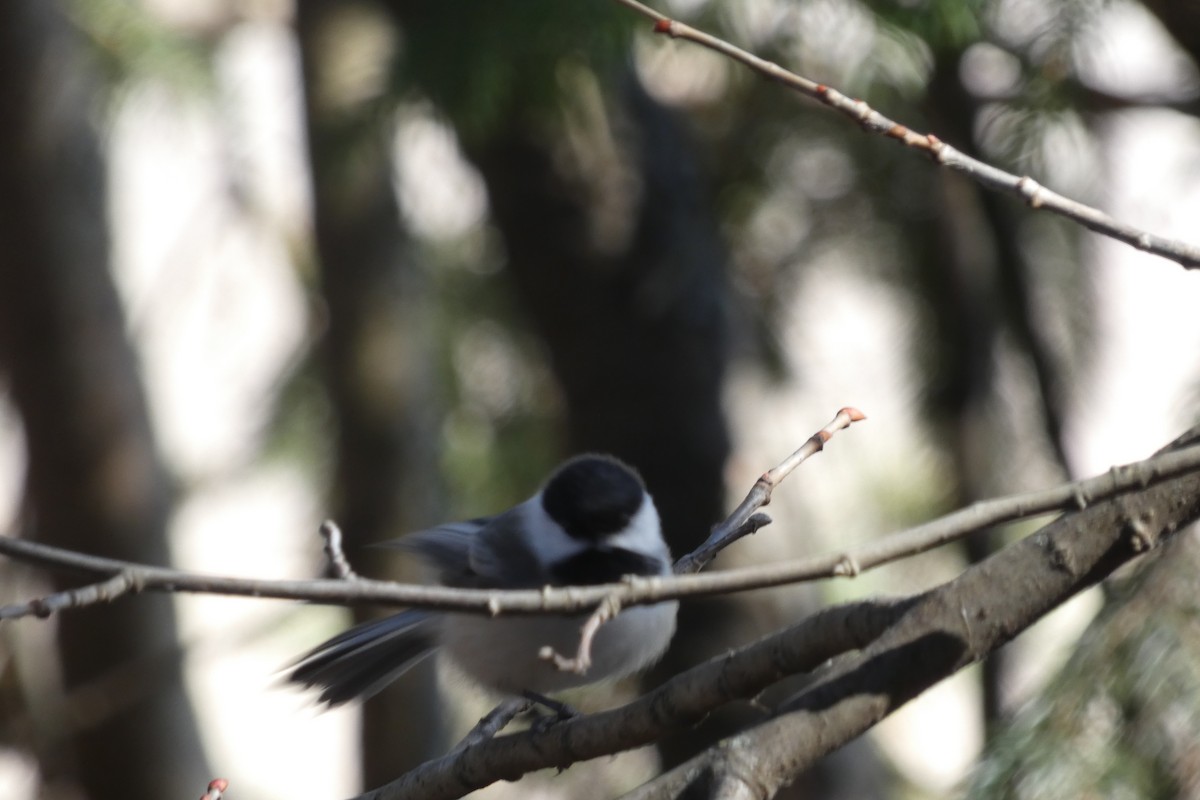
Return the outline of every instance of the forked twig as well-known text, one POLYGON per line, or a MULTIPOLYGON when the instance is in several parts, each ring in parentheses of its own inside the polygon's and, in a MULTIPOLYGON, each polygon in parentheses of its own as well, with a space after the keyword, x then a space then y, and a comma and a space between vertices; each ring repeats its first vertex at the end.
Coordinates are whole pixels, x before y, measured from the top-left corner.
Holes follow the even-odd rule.
POLYGON ((823 449, 825 444, 834 434, 856 422, 867 419, 862 412, 852 407, 841 408, 830 423, 812 435, 803 445, 777 466, 760 476, 745 498, 723 523, 714 528, 707 540, 696 550, 678 560, 674 567, 675 574, 688 574, 701 571, 723 549, 746 534, 740 530, 759 509, 769 504, 774 488, 803 462, 823 449))
MULTIPOLYGON (((845 407, 839 410, 831 422, 811 436, 803 445, 775 467, 760 476, 745 498, 723 522, 715 527, 706 540, 695 550, 676 561, 672 571, 678 575, 700 572, 724 549, 736 541, 755 532, 771 521, 768 515, 755 512, 770 502, 774 488, 803 462, 823 449, 826 442, 837 432, 867 417, 854 407, 845 407)), ((549 662, 561 671, 585 675, 592 662, 591 651, 593 640, 600 627, 617 616, 621 609, 621 597, 615 593, 606 596, 584 623, 576 653, 571 658, 560 654, 548 645, 539 651, 539 658, 549 662)), ((625 584, 636 582, 630 578, 625 584)))

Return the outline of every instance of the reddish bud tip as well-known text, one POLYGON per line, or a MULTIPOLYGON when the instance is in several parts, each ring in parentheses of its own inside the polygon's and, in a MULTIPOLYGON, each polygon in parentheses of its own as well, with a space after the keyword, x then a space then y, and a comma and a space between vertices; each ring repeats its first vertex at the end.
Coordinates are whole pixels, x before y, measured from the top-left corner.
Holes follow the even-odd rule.
POLYGON ((827 86, 823 84, 818 84, 815 91, 819 95, 823 96, 827 94, 829 90, 827 86))
POLYGON ((859 410, 853 407, 844 407, 838 413, 847 415, 851 422, 858 422, 866 419, 866 415, 859 410))
POLYGON ((668 19, 661 19, 655 22, 654 29, 654 33, 669 33, 672 23, 672 21, 668 19))
POLYGON ((209 791, 215 790, 224 792, 228 786, 228 780, 221 778, 213 779, 208 786, 209 791))
POLYGON ((928 143, 932 146, 937 146, 941 144, 940 139, 936 135, 932 134, 927 134, 926 136, 928 143))

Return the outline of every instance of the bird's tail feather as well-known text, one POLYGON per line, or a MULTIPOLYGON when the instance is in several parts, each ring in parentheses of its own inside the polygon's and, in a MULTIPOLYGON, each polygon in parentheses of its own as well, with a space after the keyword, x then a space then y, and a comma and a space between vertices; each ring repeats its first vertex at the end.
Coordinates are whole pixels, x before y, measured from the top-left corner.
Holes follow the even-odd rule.
POLYGON ((320 701, 333 705, 373 695, 432 653, 436 643, 434 621, 430 612, 410 610, 398 614, 358 625, 323 643, 301 658, 291 670, 288 679, 305 687, 321 687, 320 701))

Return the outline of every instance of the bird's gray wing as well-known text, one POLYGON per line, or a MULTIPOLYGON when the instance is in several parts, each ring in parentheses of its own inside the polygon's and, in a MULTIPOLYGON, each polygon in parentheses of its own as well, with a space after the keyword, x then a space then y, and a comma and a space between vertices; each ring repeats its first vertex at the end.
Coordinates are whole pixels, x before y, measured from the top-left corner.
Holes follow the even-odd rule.
POLYGON ((431 654, 436 644, 436 632, 430 612, 409 610, 392 616, 360 624, 323 643, 300 659, 292 668, 289 678, 292 682, 321 689, 320 700, 331 705, 337 705, 359 697, 368 697, 375 694, 417 663, 431 654))
POLYGON ((530 552, 521 529, 525 519, 524 506, 518 506, 498 515, 441 525, 413 533, 383 544, 417 554, 438 571, 438 581, 444 585, 467 588, 539 588, 546 583, 546 574, 537 558, 530 552))
POLYGON ((527 533, 524 529, 528 521, 526 504, 521 504, 493 518, 472 537, 469 553, 470 570, 477 576, 477 586, 512 588, 539 588, 546 584, 548 577, 541 562, 529 548, 527 533))
POLYGON ((485 517, 459 522, 448 523, 406 535, 398 539, 383 543, 379 546, 392 547, 416 554, 438 571, 438 582, 450 586, 460 586, 471 585, 472 566, 469 559, 472 543, 479 531, 492 522, 495 518, 485 517))

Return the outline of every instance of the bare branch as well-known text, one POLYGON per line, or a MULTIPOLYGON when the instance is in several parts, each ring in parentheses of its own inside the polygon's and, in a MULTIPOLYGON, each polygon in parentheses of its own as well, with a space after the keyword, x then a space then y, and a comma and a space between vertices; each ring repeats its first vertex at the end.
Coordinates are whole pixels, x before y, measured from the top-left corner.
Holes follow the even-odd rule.
POLYGON ((1078 223, 1096 232, 1130 245, 1140 250, 1172 260, 1189 269, 1200 267, 1200 247, 1176 240, 1152 234, 1114 219, 1102 211, 1066 197, 1041 185, 1028 176, 1017 176, 973 158, 943 142, 932 134, 918 133, 884 116, 863 101, 848 97, 837 90, 784 69, 726 41, 669 18, 635 0, 615 1, 655 21, 654 31, 670 37, 688 40, 726 56, 783 85, 818 101, 848 116, 866 131, 891 138, 906 146, 929 154, 937 163, 967 175, 986 187, 1018 196, 1034 209, 1045 209, 1078 223))
POLYGON ((136 573, 131 571, 122 571, 101 582, 52 594, 45 597, 32 599, 24 603, 0 607, 0 620, 32 616, 46 618, 59 611, 110 602, 125 594, 138 592, 141 588, 138 582, 136 573))
POLYGON ((204 575, 87 555, 0 535, 0 553, 26 562, 109 577, 128 571, 141 590, 297 599, 329 604, 371 604, 414 607, 497 615, 590 612, 611 596, 624 608, 689 597, 724 594, 840 576, 849 576, 926 551, 988 527, 1053 512, 1078 510, 1094 503, 1200 470, 1200 446, 1194 446, 1115 468, 1099 476, 1049 489, 980 502, 938 519, 882 538, 857 550, 710 573, 630 579, 619 584, 506 591, 403 584, 371 580, 262 580, 204 575))

